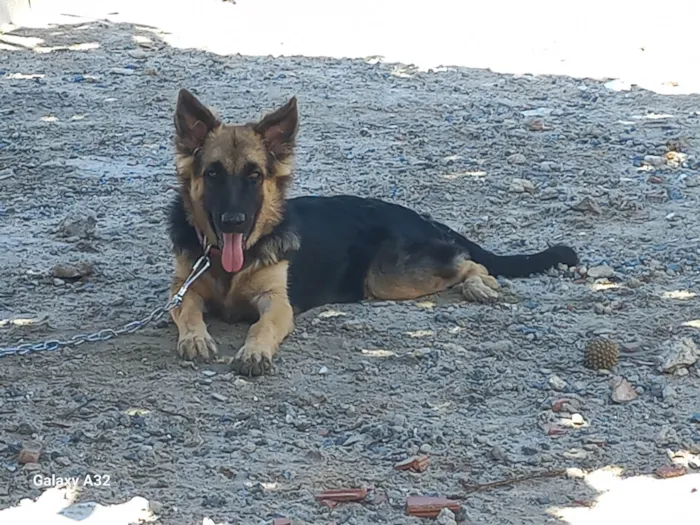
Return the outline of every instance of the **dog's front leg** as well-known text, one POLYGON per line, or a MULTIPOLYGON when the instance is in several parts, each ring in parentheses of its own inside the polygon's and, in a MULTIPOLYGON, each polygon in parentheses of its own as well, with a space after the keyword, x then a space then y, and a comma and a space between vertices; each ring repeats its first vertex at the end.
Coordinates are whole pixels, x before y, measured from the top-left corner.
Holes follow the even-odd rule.
POLYGON ((254 273, 245 285, 245 294, 257 309, 259 313, 259 320, 250 327, 245 343, 236 355, 232 364, 235 371, 242 375, 253 376, 262 375, 271 368, 273 358, 277 352, 281 343, 294 329, 293 311, 287 293, 287 272, 288 264, 284 262, 273 266, 264 268, 254 273))
MULTIPOLYGON (((217 355, 217 347, 213 338, 209 334, 203 316, 205 305, 205 298, 209 297, 213 288, 209 278, 205 275, 195 282, 184 296, 181 305, 171 310, 171 316, 178 329, 178 341, 177 346, 178 354, 184 359, 190 360, 199 359, 208 361, 217 355)), ((191 264, 183 257, 177 257, 176 262, 176 269, 170 293, 171 298, 176 294, 189 275, 191 264)))

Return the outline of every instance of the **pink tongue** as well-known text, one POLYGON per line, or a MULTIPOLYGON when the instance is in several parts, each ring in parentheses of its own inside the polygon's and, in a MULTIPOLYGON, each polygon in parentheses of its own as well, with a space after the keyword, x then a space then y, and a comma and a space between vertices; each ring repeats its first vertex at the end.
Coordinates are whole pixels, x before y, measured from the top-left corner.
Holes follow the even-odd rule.
POLYGON ((239 272, 243 265, 244 261, 242 242, 242 234, 229 234, 225 233, 223 236, 224 244, 221 259, 224 270, 229 273, 239 272))

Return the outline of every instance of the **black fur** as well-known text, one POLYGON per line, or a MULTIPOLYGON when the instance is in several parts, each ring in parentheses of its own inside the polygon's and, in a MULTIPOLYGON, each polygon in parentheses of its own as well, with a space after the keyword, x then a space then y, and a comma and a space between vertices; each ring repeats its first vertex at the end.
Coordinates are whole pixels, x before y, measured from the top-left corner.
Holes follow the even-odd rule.
MULTIPOLYGON (((287 200, 283 221, 268 236, 264 237, 245 254, 246 263, 269 252, 269 248, 278 246, 277 260, 290 260, 289 283, 289 300, 296 311, 304 311, 317 306, 332 303, 359 302, 365 297, 365 278, 373 262, 385 265, 410 264, 411 259, 426 261, 439 273, 449 273, 456 256, 463 255, 486 267, 491 275, 509 277, 523 277, 544 271, 559 264, 576 265, 579 259, 573 249, 562 245, 554 246, 536 254, 499 256, 482 248, 446 226, 405 207, 376 199, 342 195, 330 197, 300 197, 287 200), (295 235, 301 245, 284 241, 295 235)), ((176 252, 189 252, 194 259, 203 253, 196 234, 188 219, 179 196, 170 209, 170 236, 176 252)))

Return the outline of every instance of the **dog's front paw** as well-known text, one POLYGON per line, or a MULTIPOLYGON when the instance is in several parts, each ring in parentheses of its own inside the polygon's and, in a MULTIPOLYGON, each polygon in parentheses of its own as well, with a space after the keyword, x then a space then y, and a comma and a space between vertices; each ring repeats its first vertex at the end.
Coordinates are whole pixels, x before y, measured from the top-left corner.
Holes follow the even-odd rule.
POLYGON ((462 294, 467 301, 485 303, 495 301, 499 296, 498 289, 500 288, 496 279, 489 275, 474 275, 463 282, 462 287, 462 294))
POLYGON ((205 328, 203 331, 194 331, 188 332, 179 337, 177 347, 178 353, 182 359, 189 360, 200 360, 208 362, 216 357, 217 353, 217 346, 214 340, 209 334, 205 328))
POLYGON ((257 343, 254 341, 249 341, 238 351, 232 362, 232 369, 242 376, 259 376, 269 372, 272 367, 272 360, 275 353, 274 349, 267 345, 257 343))

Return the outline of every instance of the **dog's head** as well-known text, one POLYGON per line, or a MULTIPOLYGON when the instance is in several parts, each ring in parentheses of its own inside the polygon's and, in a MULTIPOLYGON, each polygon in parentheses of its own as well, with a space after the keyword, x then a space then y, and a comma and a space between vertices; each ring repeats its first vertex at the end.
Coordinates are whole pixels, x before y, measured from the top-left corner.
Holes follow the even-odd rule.
POLYGON ((209 243, 216 243, 221 250, 222 267, 229 272, 237 272, 243 267, 245 250, 249 248, 281 221, 286 191, 291 179, 294 146, 298 123, 297 98, 292 98, 282 107, 267 115, 258 122, 239 125, 224 124, 188 91, 183 88, 179 94, 174 118, 176 134, 175 138, 178 160, 178 176, 182 185, 185 202, 197 229, 207 238, 209 243))

